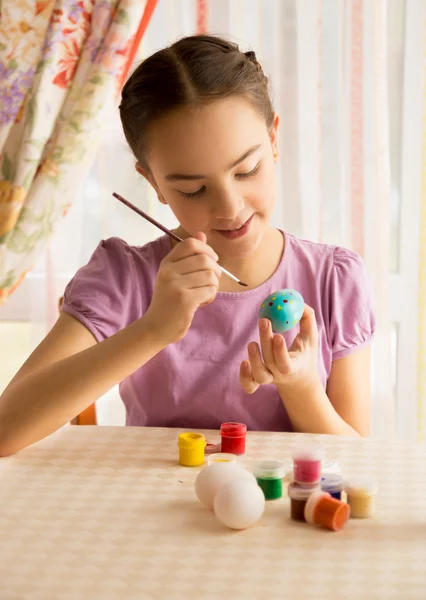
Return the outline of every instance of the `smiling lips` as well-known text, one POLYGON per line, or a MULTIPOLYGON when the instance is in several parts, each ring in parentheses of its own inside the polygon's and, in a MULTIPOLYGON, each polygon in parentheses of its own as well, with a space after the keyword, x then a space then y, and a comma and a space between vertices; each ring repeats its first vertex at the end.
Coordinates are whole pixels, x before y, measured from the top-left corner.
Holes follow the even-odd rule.
POLYGON ((243 224, 243 225, 236 229, 228 230, 223 230, 217 229, 216 231, 228 239, 236 239, 244 236, 249 230, 253 215, 243 224))

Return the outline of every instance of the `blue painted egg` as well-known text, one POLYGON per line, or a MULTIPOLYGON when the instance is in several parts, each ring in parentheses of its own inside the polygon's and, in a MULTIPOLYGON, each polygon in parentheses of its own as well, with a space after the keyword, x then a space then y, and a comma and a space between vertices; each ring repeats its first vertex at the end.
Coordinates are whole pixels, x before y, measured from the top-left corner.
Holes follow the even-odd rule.
POLYGON ((304 299, 300 293, 291 289, 282 289, 271 294, 262 302, 260 310, 260 318, 266 318, 270 320, 272 324, 272 330, 276 333, 281 333, 291 330, 300 320, 304 310, 304 299))

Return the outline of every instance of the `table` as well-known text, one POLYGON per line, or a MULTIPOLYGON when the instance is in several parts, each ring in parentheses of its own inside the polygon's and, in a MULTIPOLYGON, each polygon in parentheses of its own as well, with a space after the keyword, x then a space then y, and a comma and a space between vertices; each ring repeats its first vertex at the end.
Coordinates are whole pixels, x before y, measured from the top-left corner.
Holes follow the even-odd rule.
MULTIPOLYGON (((230 599, 243 600, 324 599, 403 600, 426 599, 426 451, 425 446, 315 435, 325 446, 329 460, 337 460, 346 475, 372 474, 377 477, 380 488, 376 520, 351 520, 343 531, 336 533, 290 521, 288 497, 268 503, 263 518, 253 528, 238 532, 227 529, 196 499, 193 484, 199 468, 187 468, 177 465, 177 429, 69 426, 14 456, 0 459, 0 600, 125 600, 230 599)), ((288 464, 291 445, 297 434, 255 432, 248 435, 248 452, 240 461, 250 469, 258 459, 281 459, 288 464)), ((218 432, 206 434, 214 442, 218 432)))

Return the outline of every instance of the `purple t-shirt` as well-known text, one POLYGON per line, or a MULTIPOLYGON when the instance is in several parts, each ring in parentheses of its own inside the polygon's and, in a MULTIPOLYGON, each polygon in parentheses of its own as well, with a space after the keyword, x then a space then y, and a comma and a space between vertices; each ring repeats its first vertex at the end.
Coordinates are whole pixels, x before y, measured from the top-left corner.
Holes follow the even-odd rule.
MULTIPOLYGON (((259 341, 258 324, 260 303, 272 292, 285 288, 295 288, 315 311, 319 332, 318 372, 324 388, 330 373, 332 361, 344 357, 368 344, 374 332, 375 323, 371 286, 363 261, 356 253, 339 247, 305 241, 285 232, 285 249, 281 262, 272 277, 255 289, 239 293, 219 292, 213 303, 198 309, 188 332, 181 341, 169 345, 119 385, 120 393, 126 409, 126 424, 136 426, 160 426, 217 430, 224 421, 236 421, 246 423, 249 430, 278 431, 292 431, 292 426, 276 387, 272 384, 262 386, 252 395, 246 394, 239 382, 240 363, 247 358, 247 346, 250 341, 259 341)), ((163 236, 141 247, 130 246, 119 238, 112 238, 100 243, 87 265, 81 267, 66 288, 62 309, 81 321, 94 335, 99 342, 129 325, 145 313, 151 301, 155 280, 161 261, 171 250, 171 241, 168 236, 163 236)), ((290 345, 300 329, 296 327, 283 335, 290 345)))

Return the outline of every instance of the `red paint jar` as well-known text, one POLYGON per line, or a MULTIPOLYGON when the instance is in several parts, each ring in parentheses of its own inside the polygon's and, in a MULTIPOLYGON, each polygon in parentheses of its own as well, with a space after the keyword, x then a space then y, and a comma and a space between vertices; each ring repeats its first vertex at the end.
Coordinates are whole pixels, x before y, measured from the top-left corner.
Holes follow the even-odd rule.
POLYGON ((229 453, 237 455, 245 454, 246 444, 247 425, 240 423, 228 422, 222 424, 220 429, 221 439, 221 452, 225 453, 229 453))

